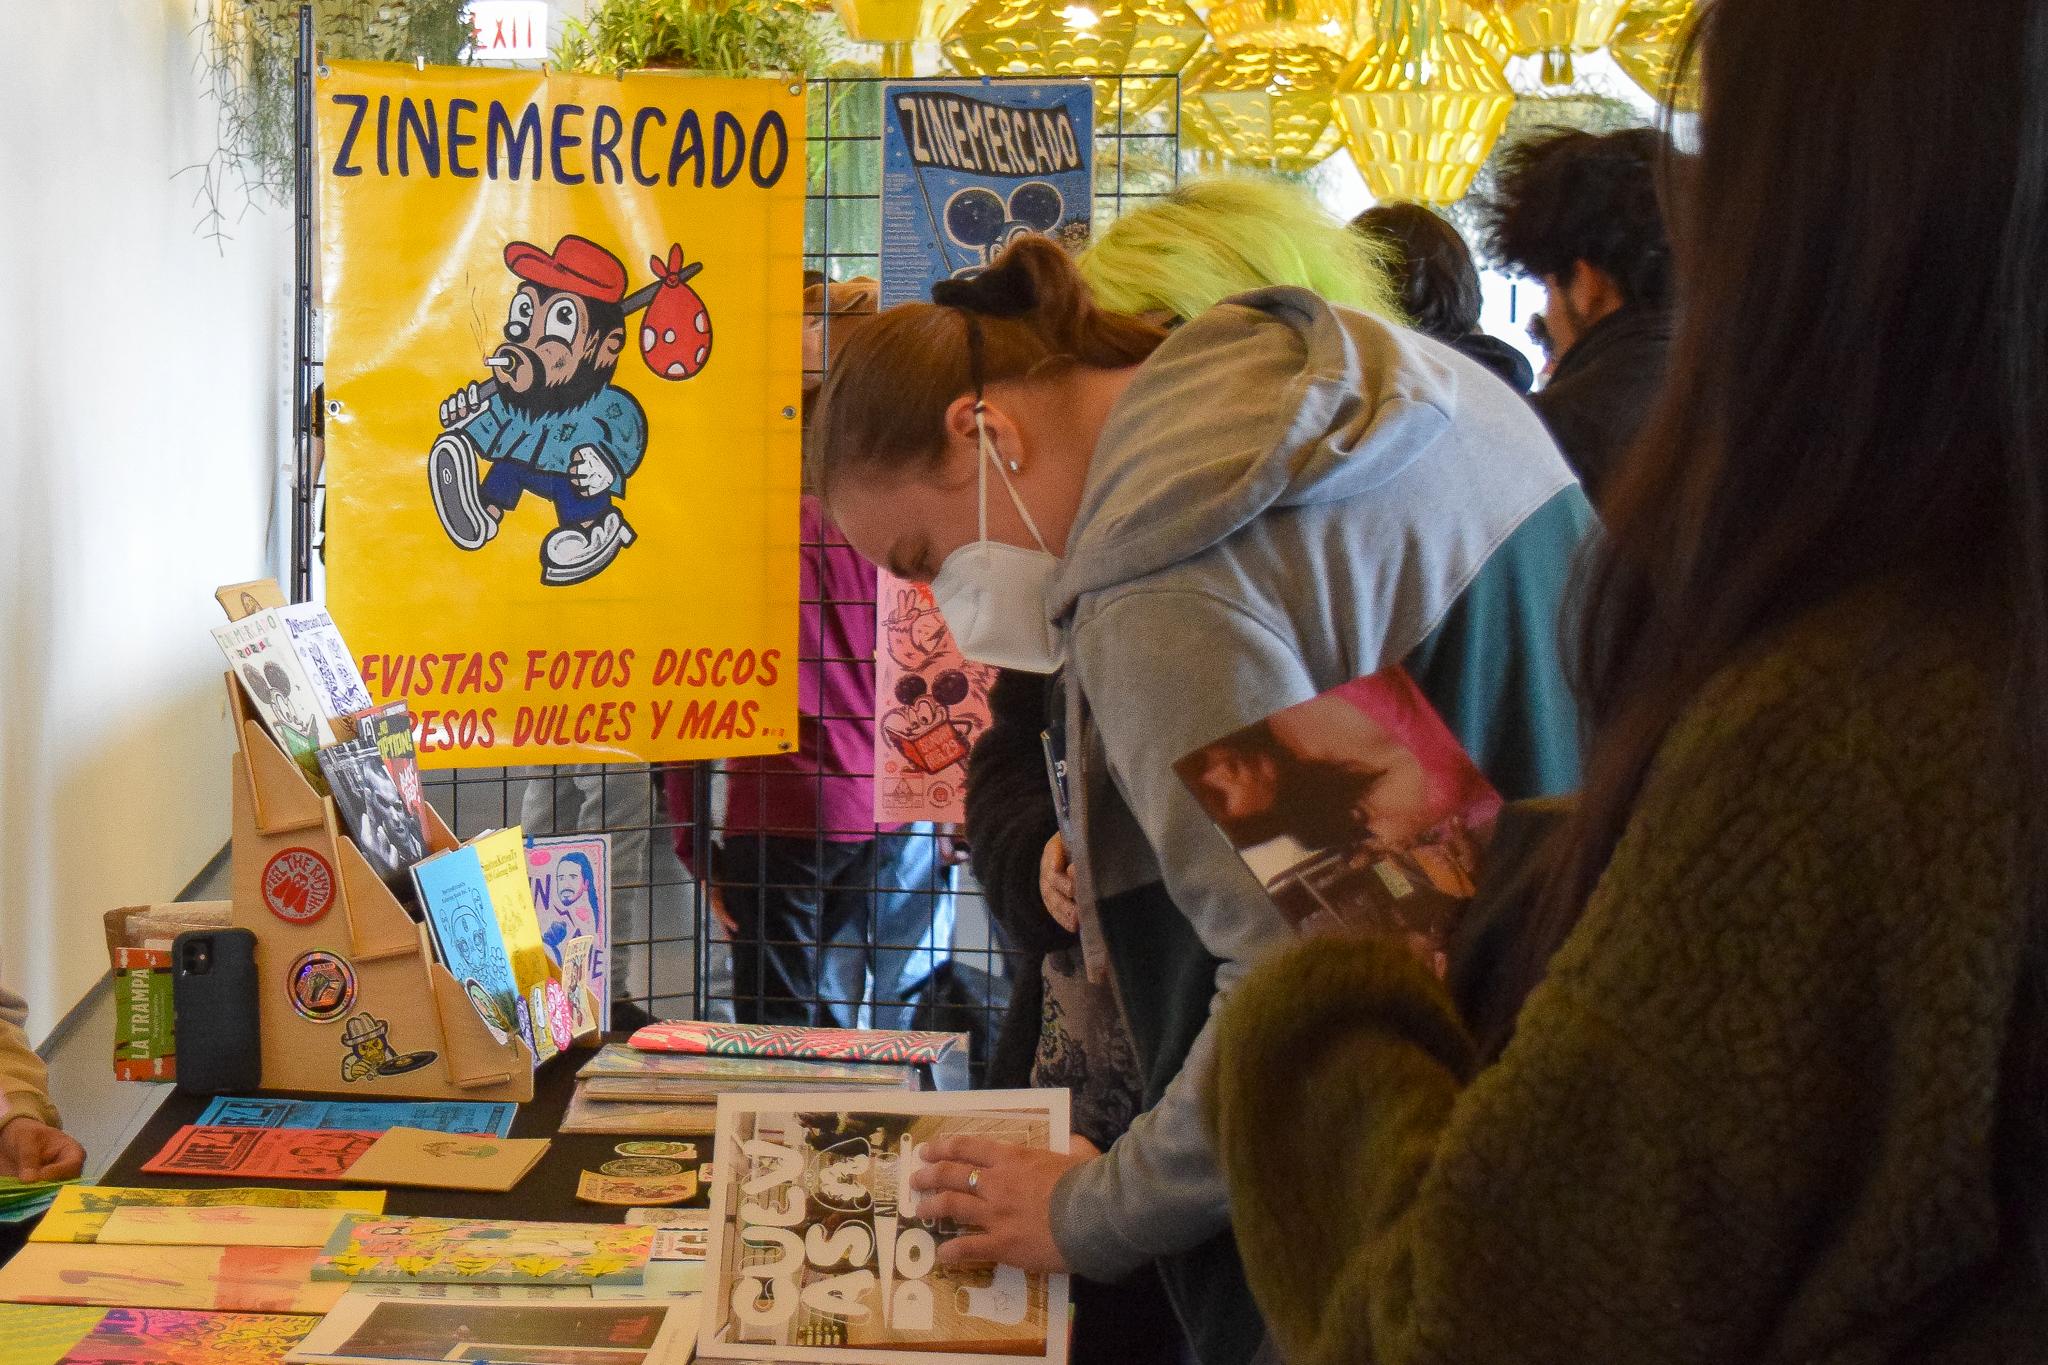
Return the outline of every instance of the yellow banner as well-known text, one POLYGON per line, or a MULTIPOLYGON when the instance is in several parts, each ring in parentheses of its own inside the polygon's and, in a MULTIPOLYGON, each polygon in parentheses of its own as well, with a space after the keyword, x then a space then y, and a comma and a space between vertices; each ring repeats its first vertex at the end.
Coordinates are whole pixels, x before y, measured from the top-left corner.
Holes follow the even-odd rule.
POLYGON ((420 726, 422 765, 439 767, 702 758, 789 750, 796 738, 804 111, 800 85, 643 74, 618 79, 377 64, 332 64, 318 82, 316 159, 325 350, 328 603, 377 699, 408 701, 420 726))

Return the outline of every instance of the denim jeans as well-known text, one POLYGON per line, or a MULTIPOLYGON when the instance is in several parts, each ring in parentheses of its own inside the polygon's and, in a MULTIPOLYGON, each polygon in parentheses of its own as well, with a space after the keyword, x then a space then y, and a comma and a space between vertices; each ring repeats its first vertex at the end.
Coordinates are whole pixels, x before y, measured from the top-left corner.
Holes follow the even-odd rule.
POLYGON ((879 1028, 909 1028, 917 993, 950 952, 954 911, 950 869, 940 866, 929 825, 845 843, 769 835, 728 835, 718 858, 716 880, 739 930, 731 943, 736 1021, 856 1028, 872 982, 872 1026, 879 1028))

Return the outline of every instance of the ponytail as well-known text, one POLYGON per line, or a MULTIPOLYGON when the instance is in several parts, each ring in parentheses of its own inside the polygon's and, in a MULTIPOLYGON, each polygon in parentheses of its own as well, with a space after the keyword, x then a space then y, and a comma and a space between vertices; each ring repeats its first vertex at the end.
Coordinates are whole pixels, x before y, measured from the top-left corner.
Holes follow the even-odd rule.
POLYGON ((883 312, 840 347, 818 396, 811 434, 823 488, 851 472, 902 478, 936 471, 945 453, 945 412, 958 398, 999 383, 1035 380, 1068 368, 1120 369, 1143 362, 1164 339, 1165 331, 1144 321, 1099 309, 1068 255, 1049 239, 1032 235, 1015 241, 986 271, 967 279, 940 281, 932 290, 933 303, 903 304, 883 312))

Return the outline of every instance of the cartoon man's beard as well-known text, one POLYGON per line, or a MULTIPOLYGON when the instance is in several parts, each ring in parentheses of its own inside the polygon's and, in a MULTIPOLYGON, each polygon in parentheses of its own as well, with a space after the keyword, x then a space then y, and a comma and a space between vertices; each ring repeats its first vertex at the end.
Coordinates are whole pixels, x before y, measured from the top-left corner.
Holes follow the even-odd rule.
POLYGON ((567 380, 550 384, 537 361, 529 361, 535 373, 543 375, 540 381, 522 392, 512 390, 509 386, 500 386, 498 396, 510 412, 530 418, 546 417, 579 407, 593 398, 609 384, 618 365, 601 366, 585 358, 567 380))

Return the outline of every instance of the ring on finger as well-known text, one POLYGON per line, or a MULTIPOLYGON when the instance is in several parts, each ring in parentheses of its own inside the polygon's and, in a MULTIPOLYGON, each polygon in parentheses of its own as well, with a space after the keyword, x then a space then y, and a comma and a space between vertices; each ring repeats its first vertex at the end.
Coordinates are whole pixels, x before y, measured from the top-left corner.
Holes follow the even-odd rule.
POLYGON ((981 1169, 977 1167, 971 1170, 966 1183, 967 1191, 971 1194, 978 1196, 979 1184, 981 1169))

